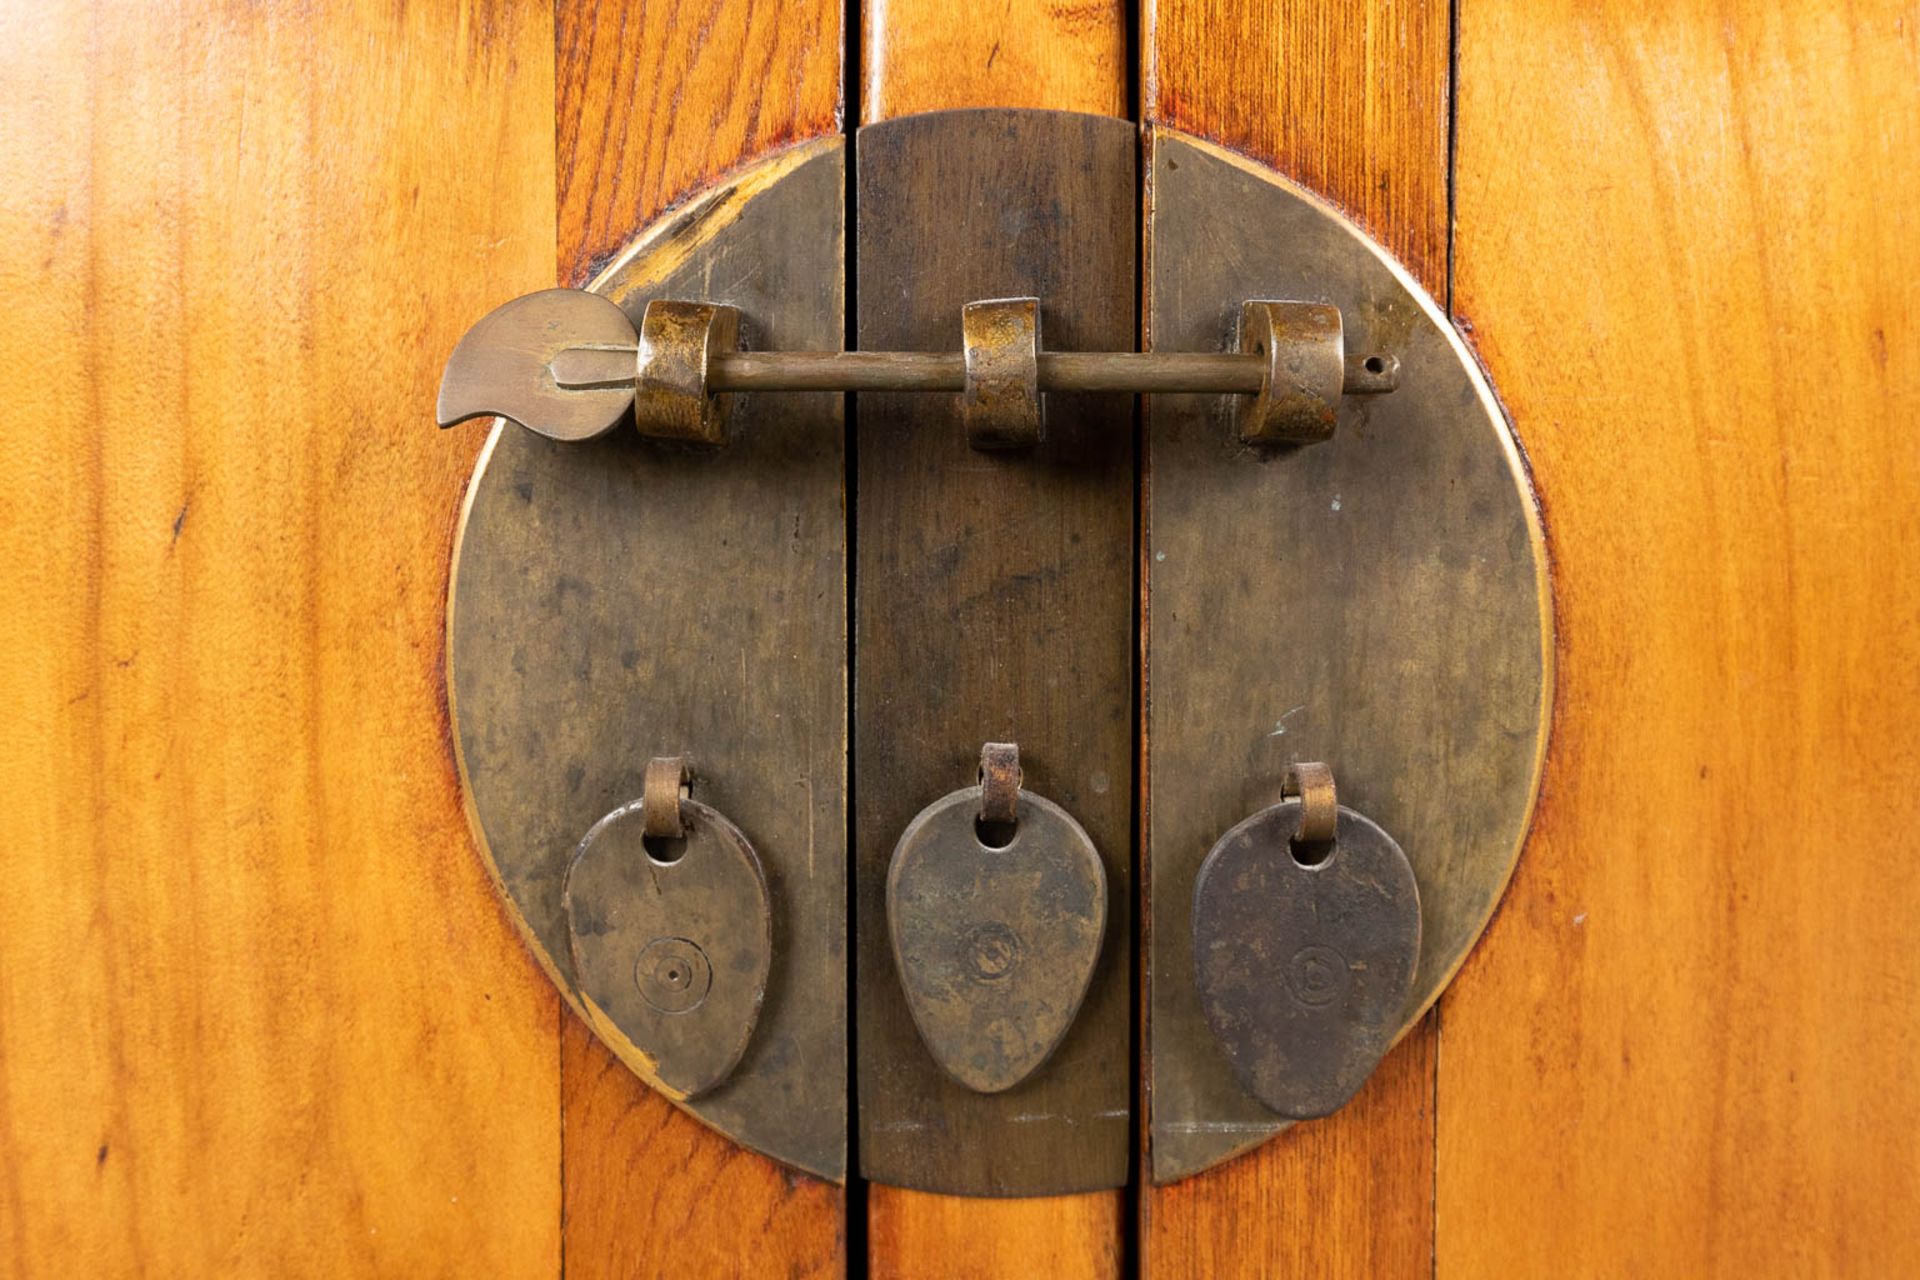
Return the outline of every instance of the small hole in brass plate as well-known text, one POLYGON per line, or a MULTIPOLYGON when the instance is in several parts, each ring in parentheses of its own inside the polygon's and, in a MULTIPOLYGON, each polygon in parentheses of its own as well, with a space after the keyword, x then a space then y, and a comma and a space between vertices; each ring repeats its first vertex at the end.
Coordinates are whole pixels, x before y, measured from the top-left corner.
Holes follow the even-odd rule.
POLYGON ((1383 357, 1377 356, 1368 356, 1364 362, 1364 367, 1369 373, 1378 374, 1384 372, 1386 366, 1383 357))
POLYGON ((649 859, 659 865, 670 865, 679 861, 685 854, 688 840, 684 837, 677 838, 648 836, 643 838, 643 847, 649 859))
POLYGON ((1332 840, 1308 843, 1292 840, 1289 844, 1290 853, 1298 866, 1312 868, 1322 865, 1333 853, 1336 843, 1332 840))
POLYGON ((1017 834, 1018 826, 1017 822, 990 822, 976 817, 975 824, 976 837, 984 848, 997 851, 1006 849, 1012 844, 1017 834))

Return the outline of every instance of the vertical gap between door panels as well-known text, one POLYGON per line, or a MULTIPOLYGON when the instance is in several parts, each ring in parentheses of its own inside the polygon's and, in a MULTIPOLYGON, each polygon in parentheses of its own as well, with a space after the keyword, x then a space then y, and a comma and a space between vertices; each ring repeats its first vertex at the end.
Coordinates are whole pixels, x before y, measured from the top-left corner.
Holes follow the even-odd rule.
MULTIPOLYGON (((864 1280, 870 1273, 869 1195, 860 1164, 857 1078, 858 1048, 856 979, 859 953, 857 868, 853 865, 858 743, 854 734, 857 649, 857 393, 847 393, 843 400, 843 507, 847 527, 844 546, 846 678, 845 856, 848 860, 844 909, 846 914, 846 1020, 847 1160, 843 1201, 844 1265, 851 1280, 864 1280)), ((861 94, 862 0, 845 0, 842 15, 842 126, 845 136, 843 255, 843 349, 857 349, 857 176, 855 146, 862 111, 861 94)))
MULTIPOLYGON (((1133 554, 1131 627, 1133 632, 1131 822, 1129 857, 1133 860, 1134 908, 1126 971, 1130 985, 1129 1052, 1132 1107, 1130 1180, 1122 1192, 1120 1257, 1122 1277, 1138 1280, 1142 1272, 1141 1209, 1148 1170, 1143 1157, 1146 1109, 1143 1062, 1145 981, 1142 965, 1148 896, 1145 861, 1144 683, 1147 659, 1145 582, 1147 471, 1146 398, 1132 398, 1133 456, 1133 554)), ((1126 102, 1136 127, 1134 349, 1144 349, 1145 284, 1146 280, 1145 199, 1150 162, 1144 125, 1141 71, 1143 0, 1127 0, 1124 8, 1126 102)))
MULTIPOLYGON (((1457 147, 1459 116, 1460 39, 1462 0, 1450 0, 1448 7, 1448 51, 1446 93, 1445 185, 1446 191, 1445 256, 1442 304, 1450 324, 1454 317, 1454 295, 1457 194, 1457 147)), ((1440 1167, 1440 1069, 1444 1046, 1444 1012, 1447 1001, 1444 990, 1432 1009, 1434 1048, 1430 1085, 1431 1113, 1429 1140, 1431 1144, 1429 1202, 1429 1276, 1438 1279, 1439 1216, 1438 1191, 1440 1167)))
MULTIPOLYGON (((556 1070, 557 1176, 557 1216, 558 1276, 564 1280, 568 1269, 567 1246, 567 1167, 565 1047, 566 1021, 570 1011, 556 990, 554 1000, 553 1043, 556 1070)), ((551 118, 555 191, 553 239, 556 269, 561 269, 564 259, 560 236, 560 212, 565 176, 561 173, 560 127, 560 58, 558 46, 562 30, 559 0, 549 6, 550 33, 547 45, 549 80, 553 95, 551 118)))

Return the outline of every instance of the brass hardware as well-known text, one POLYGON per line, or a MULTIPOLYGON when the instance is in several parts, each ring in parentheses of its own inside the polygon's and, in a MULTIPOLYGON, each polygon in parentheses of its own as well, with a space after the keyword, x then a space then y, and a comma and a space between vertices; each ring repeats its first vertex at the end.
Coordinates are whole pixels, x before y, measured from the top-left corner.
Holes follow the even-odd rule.
POLYGON ((1246 444, 1307 443, 1328 438, 1340 395, 1382 395, 1398 386, 1399 358, 1387 353, 1346 355, 1338 310, 1321 304, 1255 301, 1245 303, 1240 348, 1233 352, 1048 352, 1039 349, 1039 299, 1013 299, 968 303, 961 314, 966 347, 958 353, 897 351, 846 352, 738 350, 740 313, 730 306, 660 299, 649 302, 640 337, 609 337, 615 327, 603 309, 557 297, 572 291, 546 290, 501 306, 461 339, 443 377, 438 418, 441 427, 496 414, 549 438, 581 441, 613 429, 630 403, 641 435, 716 446, 728 440, 729 393, 794 391, 959 393, 970 440, 980 449, 1031 448, 1044 435, 1043 393, 1214 393, 1244 396, 1237 429, 1246 444), (576 317, 593 332, 571 340, 555 333, 576 317))
MULTIPOLYGON (((872 393, 854 401, 856 575, 854 976, 860 1172, 869 1180, 951 1195, 1048 1195, 1125 1186, 1135 1163, 1132 812, 1137 404, 1120 394, 1050 394, 1044 445, 1028 454, 985 454, 970 448, 957 397, 872 393), (1013 1089, 976 1093, 940 1068, 910 1010, 891 947, 886 886, 896 842, 930 798, 972 779, 983 738, 1020 743, 1023 821, 1036 791, 1068 811, 1097 848, 1107 888, 1107 932, 1077 1016, 1051 1056, 1013 1089)), ((982 297, 1037 296, 1050 339, 1098 351, 1131 346, 1138 332, 1139 130, 1128 120, 1057 112, 985 109, 903 117, 865 126, 857 137, 856 342, 871 350, 945 352, 960 391, 963 308, 982 297)), ((970 838, 972 812, 955 816, 970 838)))
POLYGON ((715 810, 682 794, 685 769, 676 757, 649 763, 643 799, 615 810, 589 830, 568 869, 561 894, 579 996, 591 1014, 610 1023, 651 1062, 655 1083, 675 1097, 691 1099, 722 1085, 740 1063, 759 1017, 772 959, 771 913, 764 871, 747 837, 715 810))
POLYGON ((1350 810, 1333 806, 1332 771, 1317 762, 1290 770, 1290 783, 1301 796, 1264 809, 1226 832, 1207 855, 1195 884, 1192 922, 1194 981, 1207 1022, 1239 1083, 1261 1104, 1292 1120, 1328 1115, 1354 1096, 1394 1040, 1419 959, 1420 895, 1412 868, 1398 844, 1375 824, 1350 810))
POLYGON ((1144 854, 1154 885, 1145 939, 1150 1167, 1159 1181, 1199 1170, 1330 1104, 1430 1005, 1487 923, 1530 817, 1551 698, 1550 621, 1541 533, 1517 447, 1467 349, 1405 271, 1330 208, 1275 175, 1162 128, 1149 133, 1152 291, 1137 318, 1139 132, 1123 120, 985 110, 886 121, 861 132, 858 352, 843 352, 843 144, 807 143, 739 174, 648 230, 587 291, 547 290, 496 308, 459 343, 441 386, 440 423, 502 415, 476 467, 455 550, 447 671, 456 750, 479 844, 512 914, 564 999, 629 1067, 691 1113, 755 1149, 829 1178, 845 1171, 848 965, 855 966, 861 1171, 877 1181, 963 1195, 1049 1194, 1124 1185, 1133 1158, 1129 967, 1134 694, 1146 678, 1144 854), (1255 879, 1292 866, 1268 906, 1304 903, 1314 860, 1375 872, 1393 840, 1338 803, 1331 777, 1300 755, 1340 760, 1340 791, 1403 837, 1417 887, 1368 938, 1418 938, 1399 1005, 1380 986, 1308 1070, 1299 1025, 1266 1019, 1247 958, 1277 914, 1253 911, 1255 879), (846 819, 848 621, 859 627, 858 816, 846 819), (1027 745, 1033 795, 1011 741, 982 749, 978 784, 914 813, 973 762, 939 748, 991 734, 1027 745), (1283 772, 1285 800, 1242 834, 1267 863, 1221 840, 1283 772), (699 749, 700 801, 679 758, 632 759, 634 737, 699 749), (856 488, 848 489, 841 391, 860 391, 856 488), (953 219, 953 190, 993 191, 1008 217, 953 219), (860 528, 860 599, 845 596, 850 508, 860 528), (849 863, 860 870, 856 937, 845 932, 849 863), (968 449, 1038 447, 1037 459, 1009 463, 968 449), (636 872, 680 888, 645 902, 636 872), (1043 327, 1078 351, 1042 350, 1043 327))
POLYGON ((1331 305, 1293 302, 1249 301, 1242 306, 1238 345, 1240 350, 1265 357, 1262 382, 1257 394, 1240 400, 1237 410, 1239 437, 1246 444, 1301 444, 1321 442, 1332 436, 1346 373, 1342 321, 1339 309, 1331 305))
POLYGON ((1280 791, 1283 799, 1296 799, 1301 801, 1299 823, 1291 838, 1295 845, 1322 845, 1334 839, 1338 814, 1337 791, 1330 766, 1320 762, 1306 762, 1289 765, 1280 791))
POLYGON ((499 306, 466 332, 449 358, 440 385, 436 416, 442 428, 480 417, 504 416, 556 441, 582 441, 607 433, 622 420, 633 403, 633 360, 638 336, 631 320, 613 300, 589 291, 555 288, 526 295, 499 306), (625 366, 625 382, 561 387, 555 378, 577 351, 605 347, 595 358, 619 360, 625 366))
POLYGON ((982 748, 979 773, 979 784, 981 792, 980 822, 989 826, 1012 826, 1018 820, 1018 797, 1024 781, 1024 773, 1020 766, 1018 746, 1013 743, 986 743, 982 748))
MULTIPOLYGON (((726 451, 651 448, 629 430, 564 445, 510 425, 495 426, 475 468, 461 515, 449 595, 447 676, 454 742, 476 842, 511 918, 563 999, 625 1065, 692 1115, 745 1146, 827 1179, 844 1176, 848 1143, 845 474, 841 397, 797 394, 750 400, 734 410, 739 431, 726 451), (748 839, 765 873, 774 952, 762 1006, 738 1062, 719 1084, 682 1096, 712 1074, 627 1033, 640 1029, 615 998, 637 998, 632 960, 595 962, 563 904, 563 883, 582 832, 635 798, 679 791, 675 769, 634 757, 634 739, 697 751, 698 796, 748 839)), ((584 293, 558 290, 562 320, 578 298, 638 333, 652 299, 694 296, 718 278, 760 341, 826 347, 845 334, 842 285, 846 146, 838 139, 795 147, 695 198, 646 230, 584 293)), ((577 871, 575 914, 607 900, 621 865, 608 844, 577 871)), ((667 1029, 711 1024, 722 1040, 737 1032, 704 1005, 667 1029)), ((642 844, 644 818, 629 817, 603 840, 642 844)), ((622 411, 632 399, 636 338, 627 337, 622 411)), ((692 818, 685 862, 717 837, 692 818)), ((487 354, 468 339, 455 359, 484 369, 487 354)), ((713 1002, 720 997, 721 958, 697 937, 715 967, 713 1002)), ((540 335, 525 313, 513 319, 535 344, 540 335)), ((596 402, 569 391, 560 404, 596 402)))
POLYGON ((685 835, 681 801, 690 795, 690 776, 684 760, 679 757, 661 757, 650 760, 644 772, 643 789, 643 836, 656 839, 679 839, 685 835))
POLYGON ((740 312, 732 306, 654 298, 644 309, 635 361, 634 396, 636 419, 646 425, 646 433, 654 438, 706 445, 722 445, 728 442, 729 406, 726 395, 709 389, 711 363, 717 357, 738 349, 740 312))
POLYGON ((965 375, 960 411, 972 447, 983 450, 1020 449, 1038 445, 1044 438, 1044 401, 1040 393, 1038 359, 1040 352, 1039 301, 1036 297, 971 302, 962 309, 965 375))
POLYGON ((1066 811, 1043 797, 1020 793, 1018 751, 1015 744, 988 744, 982 751, 982 784, 951 793, 924 809, 908 826, 895 847, 887 878, 888 921, 895 966, 910 1012, 928 1051, 948 1076, 971 1091, 988 1094, 1008 1091, 1038 1071, 1064 1038, 1081 1006, 1100 954, 1107 917, 1106 876, 1090 837, 1066 811))
POLYGON ((1333 438, 1310 448, 1258 452, 1222 446, 1236 434, 1228 404, 1201 396, 1158 396, 1147 406, 1144 576, 1147 738, 1144 855, 1152 883, 1145 943, 1150 1172, 1157 1182, 1183 1178, 1261 1142, 1289 1123, 1250 1091, 1216 1043, 1195 987, 1194 890, 1203 858, 1224 833, 1269 800, 1270 783, 1299 759, 1335 761, 1341 800, 1397 836, 1419 879, 1420 953, 1408 998, 1391 1019, 1389 1039, 1403 1034, 1437 998, 1490 919, 1521 849, 1536 793, 1551 704, 1551 616, 1544 541, 1521 455, 1489 386, 1444 313, 1385 251, 1318 197, 1243 158, 1161 127, 1151 136, 1150 280, 1144 329, 1155 345, 1186 350, 1245 342, 1245 298, 1306 298, 1338 308, 1349 349, 1392 351, 1400 360, 1394 395, 1341 400, 1333 438))

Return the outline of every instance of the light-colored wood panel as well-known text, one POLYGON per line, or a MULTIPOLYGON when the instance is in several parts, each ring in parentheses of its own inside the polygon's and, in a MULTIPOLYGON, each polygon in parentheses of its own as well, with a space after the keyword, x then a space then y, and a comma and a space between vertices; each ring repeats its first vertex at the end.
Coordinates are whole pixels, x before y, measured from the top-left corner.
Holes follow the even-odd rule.
POLYGON ((1401 259, 1437 297, 1445 284, 1450 20, 1445 0, 1142 0, 1142 80, 1146 117, 1228 146, 1275 168, 1338 204, 1401 259))
MULTIPOLYGON (((1170 125, 1241 150, 1337 203, 1405 262, 1434 296, 1445 299, 1450 17, 1445 3, 1372 0, 1358 5, 1329 0, 1148 0, 1143 6, 1142 78, 1150 123, 1170 125)), ((1143 1276, 1410 1275, 1428 1271, 1432 1258, 1433 1090, 1438 1047, 1437 1016, 1430 1015, 1395 1048, 1360 1095, 1334 1117, 1296 1126, 1247 1155, 1179 1183, 1140 1191, 1143 1276)))
POLYGON ((1428 1274, 1432 1258, 1433 1094, 1437 1014, 1431 1013, 1388 1056, 1359 1094, 1334 1116, 1290 1128, 1257 1150, 1201 1174, 1164 1186, 1150 1186, 1141 1193, 1141 1274, 1148 1277, 1409 1276, 1428 1274))
POLYGON ((1530 450, 1556 556, 1561 681, 1554 741, 1535 834, 1502 912, 1447 1004, 1438 1096, 1437 1243, 1440 1275, 1908 1275, 1920 1270, 1919 956, 1910 937, 1920 894, 1914 831, 1920 827, 1920 434, 1920 250, 1912 212, 1920 206, 1920 55, 1911 5, 1556 3, 1466 0, 1461 15, 1456 299, 1530 450))
POLYGON ((558 152, 561 277, 567 283, 584 283, 649 220, 729 171, 787 144, 837 132, 842 125, 843 6, 836 0, 688 0, 684 3, 650 4, 642 0, 558 0, 555 6, 557 77, 555 134, 558 152))
POLYGON ((1010 0, 966 5, 949 0, 872 0, 862 7, 861 118, 864 123, 958 106, 1053 109, 1119 116, 1130 114, 1126 72, 1128 7, 1113 0, 1010 0))
POLYGON ((569 1012, 564 1029, 566 1145, 566 1275, 570 1277, 817 1277, 823 1280, 847 1275, 842 1187, 791 1171, 703 1126, 650 1091, 569 1012))
POLYGON ((442 609, 451 519, 477 441, 445 437, 431 427, 439 362, 465 325, 501 294, 540 285, 551 275, 551 27, 544 11, 439 6, 328 12, 234 5, 192 11, 66 3, 15 14, 0 41, 0 95, 12 105, 0 141, 0 350, 10 398, 4 429, 12 464, 0 513, 0 663, 8 693, 0 736, 0 1270, 13 1274, 555 1274, 559 1263, 559 1134, 555 1002, 499 911, 467 836, 449 752, 440 677, 442 609))
MULTIPOLYGON (((1063 2, 1006 6, 992 13, 925 0, 886 0, 863 9, 861 116, 867 122, 930 110, 1000 106, 1125 114, 1126 15, 1124 6, 1063 2)), ((1047 1275, 1053 1280, 1118 1276, 1122 1264, 1125 1191, 998 1201, 933 1195, 875 1184, 869 1188, 869 1266, 876 1276, 950 1275, 976 1277, 1047 1275)))
MULTIPOLYGON (((789 142, 834 132, 840 125, 843 48, 840 5, 822 0, 714 0, 692 5, 660 6, 637 0, 567 0, 556 11, 559 270, 562 280, 578 284, 672 203, 789 142)), ((845 1271, 844 1191, 838 1186, 788 1171, 702 1125, 641 1083, 570 1014, 563 1031, 566 1268, 572 1276, 737 1275, 838 1276, 845 1271)))
POLYGON ((948 1280, 993 1280, 1000 1277, 1118 1276, 1121 1270, 1123 1245, 1122 1198, 1118 1195, 1075 1196, 988 1200, 936 1195, 894 1188, 876 1188, 870 1219, 871 1275, 877 1280, 911 1280, 935 1274, 948 1280))

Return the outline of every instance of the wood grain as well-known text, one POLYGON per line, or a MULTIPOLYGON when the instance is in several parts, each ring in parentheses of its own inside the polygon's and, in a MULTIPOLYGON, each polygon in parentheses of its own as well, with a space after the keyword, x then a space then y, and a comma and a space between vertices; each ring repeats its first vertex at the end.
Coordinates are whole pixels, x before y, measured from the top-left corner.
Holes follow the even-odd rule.
POLYGON ((1123 1257, 1122 1197, 1118 1194, 991 1200, 934 1195, 897 1188, 876 1188, 870 1218, 870 1275, 876 1280, 914 1280, 934 1274, 948 1280, 996 1280, 1001 1277, 1119 1276, 1123 1257))
POLYGON ((949 0, 872 0, 862 7, 861 117, 863 123, 952 107, 1039 108, 1121 116, 1129 115, 1126 69, 1129 6, 1116 0, 1003 0, 958 5, 949 0))
POLYGON ((8 692, 0 735, 0 1272, 16 1275, 557 1274, 560 1259, 555 999, 501 916, 467 836, 449 750, 439 674, 451 518, 479 437, 448 438, 430 426, 440 361, 465 326, 501 296, 551 278, 551 31, 546 11, 451 4, 347 11, 235 5, 175 11, 73 3, 39 6, 0 39, 0 92, 15 108, 0 135, 0 366, 7 370, 10 471, 0 513, 0 666, 8 692))
POLYGON ((1450 18, 1446 0, 1143 0, 1141 54, 1145 119, 1174 126, 1261 160, 1336 203, 1400 258, 1435 296, 1445 300, 1450 18))
POLYGON ((1920 896, 1914 833, 1920 826, 1920 436, 1920 253, 1911 214, 1920 204, 1920 90, 1912 9, 1904 4, 1682 6, 1469 0, 1462 6, 1456 299, 1529 446, 1557 554, 1561 677, 1554 745, 1534 837, 1501 915, 1446 1005, 1439 1091, 1437 1222, 1440 1275, 1904 1275, 1920 1270, 1920 1086, 1920 957, 1910 939, 1920 896))
MULTIPOLYGON (((1435 296, 1445 299, 1449 16, 1445 4, 1301 0, 1259 6, 1243 0, 1148 0, 1143 7, 1143 86, 1150 123, 1171 125, 1231 146, 1311 187, 1339 205, 1400 258, 1435 296)), ((1428 1271, 1432 1254, 1433 1084, 1437 1046, 1433 1015, 1396 1047, 1358 1099, 1331 1118, 1295 1127, 1256 1151, 1182 1183, 1141 1189, 1142 1274, 1156 1276, 1407 1274, 1428 1271)))
POLYGON ((643 0, 555 0, 556 102, 560 269, 563 282, 582 283, 654 216, 733 169, 788 144, 839 131, 842 122, 843 6, 835 0, 692 0, 654 5, 643 0))
MULTIPOLYGON (((861 43, 861 117, 865 123, 919 111, 984 106, 1015 106, 1125 114, 1126 11, 1122 5, 1099 4, 1076 10, 1065 0, 1059 13, 1082 13, 1086 17, 1039 19, 1032 8, 1005 7, 991 23, 976 9, 939 4, 936 0, 886 0, 865 7, 861 43), (985 62, 1017 58, 1020 75, 993 75, 985 62), (971 60, 976 70, 958 73, 971 60)), ((1120 1237, 1125 1192, 995 1202, 941 1197, 874 1184, 869 1195, 869 1265, 879 1275, 928 1275, 1018 1276, 1038 1273, 1027 1261, 1045 1258, 1053 1278, 1119 1276, 1125 1246, 1120 1237), (1055 1241, 1110 1239, 1114 1247, 1057 1249, 1055 1241)))
MULTIPOLYGON (((718 0, 666 7, 637 0, 561 3, 555 13, 559 276, 580 283, 663 209, 725 174, 787 143, 835 131, 841 122, 841 7, 826 0, 718 0)), ((568 1017, 562 1035, 566 1264, 569 1275, 840 1275, 844 1270, 844 1194, 839 1186, 793 1174, 706 1128, 643 1085, 576 1019, 568 1017)))

